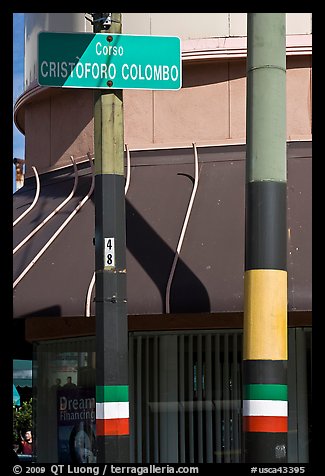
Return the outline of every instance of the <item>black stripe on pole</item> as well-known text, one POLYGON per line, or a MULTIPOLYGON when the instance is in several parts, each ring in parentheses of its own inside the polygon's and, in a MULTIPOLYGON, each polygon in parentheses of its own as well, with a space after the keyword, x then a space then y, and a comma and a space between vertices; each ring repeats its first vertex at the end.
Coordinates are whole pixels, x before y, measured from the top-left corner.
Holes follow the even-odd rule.
MULTIPOLYGON (((96 321, 96 332, 100 336, 105 336, 105 343, 103 340, 101 351, 96 357, 96 366, 98 374, 101 378, 99 384, 103 385, 128 385, 128 338, 127 315, 126 284, 125 221, 125 198, 124 189, 125 181, 124 176, 103 174, 95 176, 95 193, 100 198, 96 200, 95 218, 97 230, 102 230, 102 237, 95 237, 95 243, 105 238, 115 238, 115 270, 104 270, 104 253, 97 251, 95 260, 96 276, 96 289, 98 293, 96 297, 96 309, 99 317, 96 321), (115 188, 115 193, 112 194, 111 190, 115 188), (122 221, 119 217, 123 217, 122 221), (104 360, 109 360, 109 363, 104 360)), ((101 251, 103 246, 97 246, 101 251)))
POLYGON ((257 432, 245 432, 244 439, 245 442, 243 450, 245 463, 287 463, 287 433, 281 432, 282 433, 273 432, 275 433, 257 432))
POLYGON ((96 303, 97 315, 104 317, 96 319, 96 332, 100 336, 105 336, 105 343, 103 340, 100 351, 96 358, 96 367, 101 380, 96 385, 128 385, 128 340, 126 286, 125 221, 118 217, 125 217, 125 198, 124 189, 125 181, 124 176, 103 174, 95 176, 95 192, 101 199, 96 201, 95 218, 97 224, 96 229, 102 230, 102 237, 95 237, 95 241, 99 240, 103 241, 105 237, 110 238, 115 238, 115 258, 116 268, 112 270, 104 270, 104 248, 103 243, 97 243, 102 252, 96 253, 96 290, 102 291, 96 297, 96 303), (116 190, 112 195, 112 189, 116 190), (123 239, 123 243, 118 242, 123 239))
MULTIPOLYGON (((128 342, 127 325, 127 321, 121 318, 121 314, 126 313, 126 304, 120 296, 118 290, 126 287, 124 283, 120 285, 115 287, 117 297, 113 297, 104 298, 104 302, 97 302, 98 312, 104 314, 104 319, 96 325, 96 330, 103 336, 105 336, 105 341, 102 348, 98 349, 98 353, 103 355, 96 356, 96 366, 103 382, 98 384, 103 386, 112 385, 127 385, 128 379, 128 357, 127 348, 128 342), (105 298, 109 301, 115 302, 105 302, 105 298), (105 354, 105 360, 103 357, 105 354)), ((112 281, 107 277, 108 286, 113 290, 115 282, 111 285, 112 281)), ((101 276, 97 275, 97 280, 101 276)))
POLYGON ((247 202, 246 207, 245 270, 256 269, 268 269, 287 270, 287 264, 286 206, 287 186, 286 182, 264 181, 246 183, 246 198, 247 202))
MULTIPOLYGON (((112 237, 124 239, 124 243, 116 242, 115 259, 118 269, 126 269, 126 264, 125 219, 125 177, 117 174, 99 174, 95 176, 95 204, 96 202, 95 217, 96 229, 101 230, 102 236, 95 236, 95 240, 98 246, 103 248, 104 244, 96 241, 101 240, 105 237, 112 237), (122 221, 120 217, 123 217, 122 221)), ((95 267, 96 271, 104 268, 102 253, 96 253, 96 258, 95 267)))
MULTIPOLYGON (((96 251, 95 258, 96 280, 96 337, 98 335, 96 351, 96 386, 123 386, 128 385, 128 341, 126 271, 125 212, 125 194, 124 190, 125 182, 124 176, 116 174, 96 174, 95 179, 95 198, 96 202, 95 213, 96 231, 100 231, 101 235, 95 236, 96 251), (115 242, 114 253, 114 267, 105 270, 104 249, 104 238, 114 238, 115 242)), ((99 462, 121 463, 129 461, 129 435, 103 435, 97 434, 96 441, 98 456, 99 462)))
POLYGON ((129 451, 130 453, 129 444, 129 435, 126 436, 120 435, 118 437, 114 436, 101 436, 96 438, 97 444, 97 448, 100 452, 106 456, 107 462, 112 463, 116 463, 127 462, 129 459, 129 451))
POLYGON ((243 365, 242 369, 243 373, 243 382, 246 384, 274 384, 287 385, 287 360, 243 360, 243 365))

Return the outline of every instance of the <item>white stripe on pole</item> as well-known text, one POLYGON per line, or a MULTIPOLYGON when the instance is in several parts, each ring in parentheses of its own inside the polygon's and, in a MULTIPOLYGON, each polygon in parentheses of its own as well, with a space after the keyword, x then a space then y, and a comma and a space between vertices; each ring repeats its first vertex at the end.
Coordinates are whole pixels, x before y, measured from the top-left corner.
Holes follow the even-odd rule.
POLYGON ((263 400, 243 400, 243 415, 246 416, 288 416, 288 401, 263 400))
POLYGON ((105 402, 103 403, 96 403, 96 419, 110 419, 125 418, 129 418, 129 402, 105 402))

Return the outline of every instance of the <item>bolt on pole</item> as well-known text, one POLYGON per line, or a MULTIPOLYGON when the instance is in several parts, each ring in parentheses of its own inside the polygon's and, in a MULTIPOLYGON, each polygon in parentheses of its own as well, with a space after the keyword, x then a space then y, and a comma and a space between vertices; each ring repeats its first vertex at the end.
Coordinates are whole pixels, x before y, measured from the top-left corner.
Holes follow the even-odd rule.
POLYGON ((287 371, 287 225, 286 219, 287 202, 286 125, 286 13, 247 13, 247 110, 246 133, 246 186, 244 308, 243 389, 243 461, 253 463, 287 463, 288 404, 287 371))

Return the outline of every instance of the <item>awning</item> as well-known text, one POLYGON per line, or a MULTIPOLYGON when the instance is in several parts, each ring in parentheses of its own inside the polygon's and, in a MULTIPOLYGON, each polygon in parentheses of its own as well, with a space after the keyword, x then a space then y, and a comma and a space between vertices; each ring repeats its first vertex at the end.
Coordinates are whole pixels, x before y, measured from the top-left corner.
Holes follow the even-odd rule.
POLYGON ((16 406, 20 406, 20 396, 18 391, 15 385, 13 383, 13 404, 16 406))
MULTIPOLYGON (((245 195, 245 145, 198 147, 199 171, 199 182, 170 290, 170 313, 242 312, 244 305, 243 279, 244 275, 245 195)), ((132 315, 165 314, 166 289, 194 182, 194 156, 192 147, 179 149, 140 151, 131 151, 131 165, 130 184, 126 195, 127 285, 128 313, 132 315)), ((83 316, 94 271, 94 193, 83 205, 14 288, 14 317, 39 316, 83 316)), ((311 172, 311 142, 293 142, 287 146, 288 166, 288 310, 311 310, 311 172)), ((33 236, 13 255, 13 278, 17 280, 85 198, 91 187, 92 177, 89 161, 78 165, 78 184, 73 197, 33 236)), ((13 229, 14 248, 67 198, 73 189, 75 177, 72 166, 41 175, 39 199, 33 208, 13 229)), ((25 185, 13 195, 14 220, 32 205, 36 191, 36 179, 32 177, 25 180, 25 185)), ((94 289, 91 294, 91 314, 94 315, 94 289)))

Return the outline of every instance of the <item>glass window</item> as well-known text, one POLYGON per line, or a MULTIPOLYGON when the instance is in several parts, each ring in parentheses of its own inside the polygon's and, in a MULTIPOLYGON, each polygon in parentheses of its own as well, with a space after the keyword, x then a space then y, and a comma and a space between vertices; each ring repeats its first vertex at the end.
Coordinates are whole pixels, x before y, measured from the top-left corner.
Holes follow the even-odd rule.
MULTIPOLYGON (((133 403, 130 408, 131 436, 131 462, 140 463, 156 462, 161 463, 198 463, 202 462, 233 463, 241 461, 242 405, 242 330, 227 330, 144 333, 136 332, 129 334, 129 360, 130 398, 133 403)), ((289 390, 288 447, 288 463, 309 463, 309 450, 311 437, 311 328, 289 328, 288 386, 289 390)))
MULTIPOLYGON (((130 463, 197 463, 201 462, 230 463, 241 461, 242 353, 242 330, 227 330, 200 331, 129 333, 130 441, 130 463)), ((96 462, 95 421, 95 337, 80 339, 67 339, 59 341, 43 342, 36 345, 33 372, 34 412, 37 462, 64 463, 96 462)), ((289 328, 288 390, 289 408, 288 463, 308 463, 311 438, 311 328, 289 328)))
POLYGON ((58 341, 44 342, 35 345, 34 374, 34 417, 36 432, 36 454, 37 462, 81 463, 96 462, 95 435, 96 416, 95 410, 95 337, 80 339, 66 339, 58 341))

